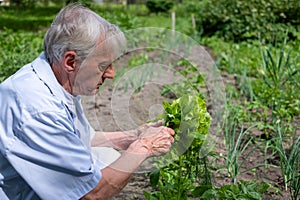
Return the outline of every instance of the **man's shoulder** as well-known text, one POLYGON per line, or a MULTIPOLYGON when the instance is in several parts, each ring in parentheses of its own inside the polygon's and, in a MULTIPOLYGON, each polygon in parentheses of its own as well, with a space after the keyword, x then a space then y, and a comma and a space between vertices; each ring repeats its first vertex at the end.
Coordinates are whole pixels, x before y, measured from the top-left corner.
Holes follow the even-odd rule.
POLYGON ((60 101, 51 93, 51 91, 44 81, 40 79, 34 71, 30 64, 23 67, 19 70, 13 75, 3 82, 0 86, 0 93, 5 94, 5 99, 0 100, 4 105, 5 103, 12 104, 18 104, 20 107, 32 110, 36 110, 52 109, 58 105, 60 105, 60 101))
POLYGON ((28 71, 30 66, 29 63, 21 68, 16 72, 12 75, 3 81, 0 85, 0 91, 3 95, 5 93, 6 95, 13 94, 16 89, 20 86, 24 87, 25 86, 25 82, 24 84, 20 82, 23 82, 23 80, 27 80, 24 77, 25 74, 27 74, 26 71, 28 71))
POLYGON ((27 64, 16 72, 16 73, 11 76, 1 84, 3 88, 3 89, 20 94, 21 96, 25 95, 29 97, 33 97, 32 94, 37 94, 38 92, 39 96, 46 92, 44 89, 45 89, 45 85, 44 84, 34 72, 30 64, 27 64))

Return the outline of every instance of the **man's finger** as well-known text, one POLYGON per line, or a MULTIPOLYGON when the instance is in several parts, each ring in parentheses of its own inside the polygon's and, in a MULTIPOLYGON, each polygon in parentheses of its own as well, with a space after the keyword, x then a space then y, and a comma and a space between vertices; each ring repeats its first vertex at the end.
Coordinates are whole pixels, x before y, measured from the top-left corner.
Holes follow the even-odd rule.
POLYGON ((158 120, 160 121, 148 123, 149 126, 154 127, 158 127, 162 125, 162 120, 158 120))

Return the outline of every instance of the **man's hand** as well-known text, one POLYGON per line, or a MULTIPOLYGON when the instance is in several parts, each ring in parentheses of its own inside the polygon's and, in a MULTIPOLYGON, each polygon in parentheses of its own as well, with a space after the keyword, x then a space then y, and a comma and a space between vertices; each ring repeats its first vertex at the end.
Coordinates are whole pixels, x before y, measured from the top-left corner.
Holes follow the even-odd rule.
POLYGON ((158 156, 162 155, 166 153, 171 149, 171 145, 174 141, 174 132, 172 129, 162 126, 160 122, 142 125, 138 128, 139 132, 138 136, 129 146, 127 150, 123 152, 120 158, 110 165, 105 168, 101 170, 102 177, 98 185, 94 189, 84 196, 83 195, 82 199, 109 199, 119 192, 126 185, 129 180, 131 175, 142 163, 146 159, 153 156, 158 156))
POLYGON ((136 132, 138 138, 140 134, 150 127, 158 127, 162 126, 162 121, 160 120, 156 122, 152 122, 150 123, 144 124, 138 127, 135 132, 136 132))
POLYGON ((161 122, 156 122, 158 123, 151 124, 147 124, 143 125, 138 128, 138 132, 139 132, 137 141, 132 144, 134 147, 141 146, 140 151, 139 149, 137 153, 146 153, 148 158, 149 157, 162 155, 166 153, 170 150, 172 143, 174 143, 174 130, 171 129, 167 127, 161 126, 161 122))

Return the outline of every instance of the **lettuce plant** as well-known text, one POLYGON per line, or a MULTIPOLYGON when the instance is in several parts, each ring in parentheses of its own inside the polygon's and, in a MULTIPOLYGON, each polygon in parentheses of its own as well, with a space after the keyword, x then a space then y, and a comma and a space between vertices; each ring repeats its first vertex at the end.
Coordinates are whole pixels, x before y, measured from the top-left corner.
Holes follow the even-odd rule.
POLYGON ((205 100, 202 96, 186 94, 170 103, 163 101, 164 113, 158 118, 163 120, 164 125, 175 130, 175 142, 170 152, 163 158, 159 158, 158 169, 154 171, 150 174, 150 184, 159 190, 151 193, 144 192, 146 199, 186 199, 190 196, 194 196, 195 191, 200 189, 196 186, 203 185, 207 186, 207 189, 211 188, 210 173, 207 166, 207 156, 201 154, 201 149, 209 129, 211 118, 206 108, 205 100))
POLYGON ((162 117, 164 125, 173 129, 178 137, 178 135, 187 135, 190 137, 198 139, 204 139, 203 136, 207 134, 210 125, 211 119, 210 115, 207 111, 206 107, 206 103, 203 97, 199 96, 191 95, 184 95, 179 98, 175 100, 171 103, 163 102, 164 110, 162 117))

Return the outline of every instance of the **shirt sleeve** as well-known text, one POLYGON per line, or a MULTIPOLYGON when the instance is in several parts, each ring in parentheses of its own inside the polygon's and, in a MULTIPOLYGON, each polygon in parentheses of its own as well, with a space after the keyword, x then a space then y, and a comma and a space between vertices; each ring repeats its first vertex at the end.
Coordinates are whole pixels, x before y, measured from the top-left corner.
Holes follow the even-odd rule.
POLYGON ((78 199, 93 189, 98 183, 101 178, 100 166, 95 165, 89 151, 85 148, 75 130, 71 121, 66 118, 66 113, 62 112, 44 112, 35 114, 33 117, 27 119, 20 127, 13 132, 15 136, 8 147, 7 154, 7 158, 13 166, 24 179, 41 198, 47 200, 59 199, 70 200, 78 199))

